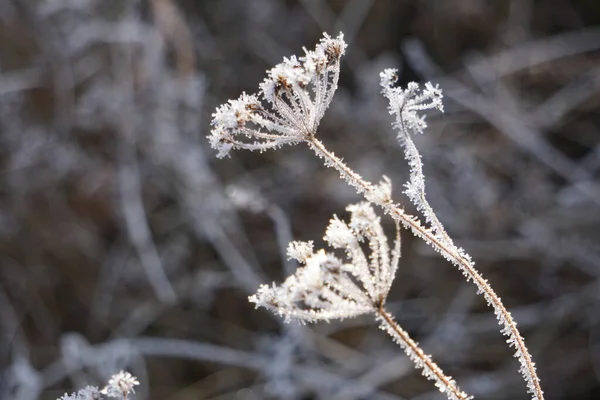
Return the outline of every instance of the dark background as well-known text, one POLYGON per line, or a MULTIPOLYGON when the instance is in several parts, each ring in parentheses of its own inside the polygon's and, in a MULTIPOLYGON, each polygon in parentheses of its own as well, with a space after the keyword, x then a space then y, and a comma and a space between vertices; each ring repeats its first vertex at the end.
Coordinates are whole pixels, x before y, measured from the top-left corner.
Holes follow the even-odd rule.
MULTIPOLYGON (((414 139, 423 156, 429 200, 452 237, 467 250, 516 318, 536 363, 548 399, 600 399, 600 64, 600 1, 368 0, 339 1, 215 0, 211 1, 3 0, 0 9, 0 399, 53 399, 88 384, 102 385, 111 374, 124 367, 140 378, 137 399, 444 399, 416 370, 369 316, 308 326, 286 325, 264 309, 254 310, 246 299, 260 283, 279 282, 296 266, 280 256, 289 239, 315 240, 318 248, 329 218, 361 198, 301 145, 261 154, 237 152, 229 159, 217 160, 205 139, 214 107, 244 92, 254 93, 266 70, 303 47, 312 48, 324 32, 344 32, 349 46, 343 61, 340 88, 319 130, 319 137, 365 178, 377 182, 384 173, 394 182, 394 196, 412 211, 401 191, 409 175, 378 85, 378 73, 386 67, 399 67, 401 83, 431 81, 444 89, 446 113, 430 115, 428 132, 414 139)), ((516 362, 500 334, 493 313, 453 266, 404 230, 402 262, 388 304, 397 319, 465 390, 480 399, 528 399, 516 362)))

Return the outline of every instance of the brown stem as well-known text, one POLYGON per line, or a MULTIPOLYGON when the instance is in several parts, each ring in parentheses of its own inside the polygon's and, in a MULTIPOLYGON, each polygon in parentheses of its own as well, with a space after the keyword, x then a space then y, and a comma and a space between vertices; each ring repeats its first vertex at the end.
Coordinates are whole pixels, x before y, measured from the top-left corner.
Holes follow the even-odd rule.
POLYGON ((436 381, 436 385, 440 391, 445 392, 450 399, 465 400, 472 399, 466 393, 459 389, 454 380, 443 372, 431 358, 430 356, 426 355, 416 342, 399 325, 381 305, 377 311, 382 326, 394 339, 403 349, 409 357, 417 366, 423 368, 423 375, 428 378, 436 381))

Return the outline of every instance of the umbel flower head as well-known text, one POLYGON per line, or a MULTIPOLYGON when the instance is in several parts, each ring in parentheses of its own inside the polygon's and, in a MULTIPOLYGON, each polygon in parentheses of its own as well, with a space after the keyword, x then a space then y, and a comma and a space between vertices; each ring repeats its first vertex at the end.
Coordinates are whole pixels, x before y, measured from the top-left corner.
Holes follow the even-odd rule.
POLYGON ((256 294, 249 297, 250 301, 281 315, 288 321, 293 319, 305 322, 346 318, 368 313, 374 313, 382 306, 387 296, 394 278, 400 256, 400 240, 398 231, 394 247, 391 252, 381 222, 369 202, 363 202, 346 208, 351 214, 349 224, 335 217, 331 219, 324 238, 332 248, 345 250, 347 262, 330 253, 320 250, 314 253, 312 242, 291 242, 288 248, 288 256, 297 260, 302 264, 294 275, 289 276, 281 286, 261 285, 256 294), (370 252, 369 257, 364 253, 360 243, 367 241, 370 252))
POLYGON ((217 108, 213 116, 211 133, 208 137, 212 147, 217 150, 219 159, 225 156, 233 149, 265 150, 299 142, 315 134, 320 121, 329 105, 337 88, 339 76, 341 56, 345 53, 346 45, 341 32, 336 39, 325 34, 312 52, 304 48, 305 55, 299 58, 291 56, 267 72, 267 78, 261 83, 258 95, 250 95, 243 93, 237 100, 231 100, 217 108))

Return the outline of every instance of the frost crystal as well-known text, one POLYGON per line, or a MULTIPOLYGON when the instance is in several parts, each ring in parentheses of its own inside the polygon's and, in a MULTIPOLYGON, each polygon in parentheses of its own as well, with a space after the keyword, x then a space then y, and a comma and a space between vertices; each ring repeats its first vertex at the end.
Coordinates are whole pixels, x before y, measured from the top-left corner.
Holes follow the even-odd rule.
POLYGON ((218 158, 226 156, 231 149, 265 150, 299 142, 315 135, 318 125, 330 103, 336 90, 339 77, 341 55, 345 54, 346 44, 341 33, 334 39, 325 33, 313 52, 305 49, 305 56, 298 58, 294 55, 267 71, 267 77, 260 85, 259 95, 248 95, 244 93, 241 97, 220 106, 213 115, 211 134, 208 136, 211 146, 218 151, 218 158), (259 97, 263 98, 268 104, 264 106, 259 97))
POLYGON ((294 259, 298 261, 303 264, 306 264, 307 260, 313 253, 313 241, 303 242, 299 241, 295 241, 290 243, 287 250, 287 254, 289 259, 294 259))

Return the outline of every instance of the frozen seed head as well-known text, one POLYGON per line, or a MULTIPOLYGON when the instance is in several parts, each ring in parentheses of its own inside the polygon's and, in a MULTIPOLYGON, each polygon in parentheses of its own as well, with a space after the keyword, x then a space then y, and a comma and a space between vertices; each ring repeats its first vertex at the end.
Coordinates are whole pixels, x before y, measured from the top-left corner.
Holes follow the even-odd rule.
POLYGON ((288 248, 288 255, 298 260, 302 265, 280 285, 261 285, 256 294, 248 299, 259 307, 264 307, 282 316, 288 321, 312 322, 320 320, 342 319, 376 311, 387 295, 397 267, 399 255, 399 238, 391 254, 379 219, 369 203, 364 202, 346 208, 351 214, 350 225, 334 216, 326 230, 325 240, 333 247, 345 250, 347 263, 335 255, 321 250, 314 252, 312 242, 291 242, 288 248), (367 258, 359 242, 367 238, 371 254, 367 258))
POLYGON ((109 381, 107 386, 103 388, 100 392, 108 397, 124 399, 127 399, 129 394, 135 392, 134 387, 140 384, 136 377, 125 371, 120 371, 120 372, 112 376, 109 381))
POLYGON ((242 94, 238 99, 229 101, 217 108, 213 116, 211 133, 208 137, 212 147, 218 151, 217 157, 221 158, 229 154, 232 149, 263 150, 280 147, 285 144, 294 144, 307 139, 316 134, 317 127, 330 103, 337 88, 340 68, 340 60, 346 48, 342 32, 335 39, 325 34, 313 51, 304 49, 305 55, 299 58, 295 56, 284 58, 283 62, 267 71, 267 77, 259 86, 259 93, 255 95, 242 94), (265 100, 267 104, 263 105, 259 98, 265 100))

